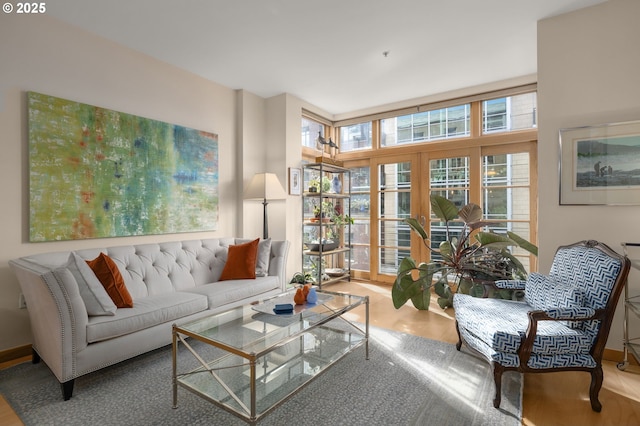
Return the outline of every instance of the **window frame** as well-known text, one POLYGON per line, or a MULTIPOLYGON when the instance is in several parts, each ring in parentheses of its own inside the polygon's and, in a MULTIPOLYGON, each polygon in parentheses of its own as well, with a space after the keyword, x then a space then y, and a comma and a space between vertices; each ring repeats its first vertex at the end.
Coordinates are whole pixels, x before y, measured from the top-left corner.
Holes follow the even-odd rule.
MULTIPOLYGON (((538 236, 537 175, 537 152, 538 132, 537 128, 483 133, 483 101, 537 91, 536 83, 468 97, 380 113, 330 123, 329 134, 340 135, 340 127, 371 121, 372 131, 371 149, 364 149, 347 152, 339 152, 337 157, 348 168, 369 165, 371 175, 371 199, 370 224, 372 228, 370 241, 371 269, 378 260, 373 254, 379 249, 375 240, 373 228, 378 219, 377 212, 373 207, 375 196, 374 189, 377 179, 373 175, 376 164, 389 160, 390 157, 408 155, 419 156, 423 158, 433 158, 439 155, 454 156, 456 151, 471 153, 472 171, 470 201, 482 204, 482 180, 481 173, 483 156, 492 155, 512 154, 518 150, 529 152, 530 194, 529 214, 530 232, 528 240, 536 245, 538 236), (382 147, 381 142, 381 119, 394 117, 470 103, 469 126, 469 135, 382 147)), ((357 272, 353 277, 392 283, 381 274, 373 270, 368 273, 357 272)), ((313 161, 321 152, 316 150, 309 152, 303 146, 303 159, 313 161)), ((419 200, 421 211, 428 211, 430 207, 428 199, 419 200)), ((537 270, 537 259, 533 257, 531 263, 531 271, 537 270)), ((420 249, 420 258, 424 259, 425 249, 420 249)), ((412 248, 420 242, 412 241, 412 248)), ((421 173, 426 170, 421 163, 421 173)), ((339 138, 333 137, 340 144, 339 138)))

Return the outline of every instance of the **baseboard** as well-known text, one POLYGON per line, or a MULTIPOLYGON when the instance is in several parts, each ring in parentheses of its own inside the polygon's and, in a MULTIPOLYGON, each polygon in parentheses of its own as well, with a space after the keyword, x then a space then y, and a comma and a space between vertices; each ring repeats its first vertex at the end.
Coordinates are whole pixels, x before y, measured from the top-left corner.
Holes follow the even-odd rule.
MULTIPOLYGON (((605 348, 603 355, 603 360, 612 361, 618 363, 624 361, 624 352, 620 350, 609 349, 605 348)), ((638 361, 630 351, 628 354, 628 361, 630 365, 640 365, 638 361)))
POLYGON ((32 355, 32 348, 30 344, 0 351, 0 363, 12 361, 23 357, 32 355))

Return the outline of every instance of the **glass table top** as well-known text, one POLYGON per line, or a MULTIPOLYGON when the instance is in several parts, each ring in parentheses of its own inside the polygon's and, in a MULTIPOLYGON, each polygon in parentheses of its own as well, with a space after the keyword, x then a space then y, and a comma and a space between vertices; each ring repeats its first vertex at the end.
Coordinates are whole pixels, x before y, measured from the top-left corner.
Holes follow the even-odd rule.
POLYGON ((254 357, 269 351, 275 346, 285 344, 292 339, 321 324, 325 323, 362 304, 366 303, 366 297, 318 290, 318 303, 314 304, 297 305, 293 302, 294 290, 253 305, 246 305, 200 319, 177 327, 177 331, 189 333, 194 337, 230 351, 237 354, 242 354, 254 357), (282 315, 273 313, 273 307, 277 304, 292 303, 295 307, 294 313, 282 315))

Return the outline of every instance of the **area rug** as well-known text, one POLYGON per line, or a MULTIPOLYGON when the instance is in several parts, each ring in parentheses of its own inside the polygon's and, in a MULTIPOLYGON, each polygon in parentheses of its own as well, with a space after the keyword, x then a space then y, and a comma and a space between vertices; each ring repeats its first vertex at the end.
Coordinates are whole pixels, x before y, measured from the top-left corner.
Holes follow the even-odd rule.
MULTIPOLYGON (((370 359, 366 361, 363 345, 347 355, 285 402, 260 420, 259 425, 430 425, 521 425, 522 375, 514 372, 504 373, 501 409, 495 409, 492 404, 494 390, 492 372, 487 362, 467 350, 457 352, 454 345, 372 327, 369 349, 370 359)), ((73 398, 63 402, 59 383, 44 364, 23 363, 0 371, 0 391, 26 426, 35 425, 243 425, 247 423, 182 388, 178 390, 178 409, 172 409, 171 370, 171 347, 168 346, 76 379, 73 398)), ((187 351, 180 351, 179 357, 192 357, 187 351)))

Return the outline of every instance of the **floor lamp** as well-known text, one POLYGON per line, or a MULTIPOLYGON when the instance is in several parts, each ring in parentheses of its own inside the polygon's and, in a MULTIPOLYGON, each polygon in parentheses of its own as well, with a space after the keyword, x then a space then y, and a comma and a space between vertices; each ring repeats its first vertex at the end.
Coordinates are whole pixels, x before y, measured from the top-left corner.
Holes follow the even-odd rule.
POLYGON ((264 208, 263 215, 263 239, 268 239, 268 227, 267 206, 269 201, 276 200, 282 200, 286 199, 287 195, 283 187, 277 177, 274 173, 256 173, 253 177, 244 192, 244 199, 249 200, 262 200, 264 208))

